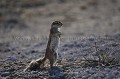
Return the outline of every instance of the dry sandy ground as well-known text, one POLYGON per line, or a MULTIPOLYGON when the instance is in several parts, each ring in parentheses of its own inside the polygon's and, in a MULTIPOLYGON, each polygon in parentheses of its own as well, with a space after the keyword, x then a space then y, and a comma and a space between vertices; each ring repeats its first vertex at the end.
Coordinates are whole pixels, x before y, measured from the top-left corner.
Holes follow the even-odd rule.
POLYGON ((12 42, 0 43, 0 50, 1 54, 0 59, 0 73, 1 79, 119 79, 120 77, 120 66, 112 66, 120 63, 119 60, 120 62, 119 56, 120 58, 120 34, 117 34, 113 36, 101 37, 93 37, 95 36, 87 37, 79 38, 79 39, 71 41, 72 40, 69 40, 65 42, 61 42, 61 44, 58 51, 59 55, 58 61, 57 61, 55 65, 57 65, 52 69, 50 69, 49 66, 47 66, 43 68, 37 70, 29 71, 24 72, 23 69, 24 70, 27 64, 28 63, 32 60, 44 56, 45 49, 47 41, 16 41, 12 42), (111 65, 104 64, 99 66, 98 67, 97 62, 95 66, 95 62, 85 62, 81 60, 98 60, 98 56, 103 53, 107 55, 108 59, 107 60, 105 59, 106 63, 107 62, 112 58, 114 58, 116 59, 111 62, 111 65), (98 52, 95 51, 94 44, 96 41, 97 47, 98 47, 100 51, 98 52))
POLYGON ((120 0, 50 0, 52 1, 44 0, 45 1, 39 0, 33 0, 35 1, 29 0, 24 0, 19 1, 11 0, 12 1, 6 0, 0 0, 0 79, 119 79, 120 77, 120 66, 115 66, 111 67, 107 66, 101 66, 99 67, 90 63, 86 65, 86 62, 80 61, 86 58, 89 59, 93 59, 97 60, 99 55, 95 50, 94 45, 95 41, 97 43, 97 47, 101 50, 99 51, 106 53, 107 51, 107 55, 117 59, 112 62, 112 64, 119 64, 120 50, 120 0), (62 32, 61 42, 58 53, 59 53, 59 57, 57 63, 56 62, 57 67, 50 69, 49 67, 45 67, 39 70, 23 72, 23 70, 30 61, 39 57, 45 56, 44 55, 45 50, 47 43, 47 38, 48 36, 51 23, 56 20, 60 20, 63 23, 62 32))

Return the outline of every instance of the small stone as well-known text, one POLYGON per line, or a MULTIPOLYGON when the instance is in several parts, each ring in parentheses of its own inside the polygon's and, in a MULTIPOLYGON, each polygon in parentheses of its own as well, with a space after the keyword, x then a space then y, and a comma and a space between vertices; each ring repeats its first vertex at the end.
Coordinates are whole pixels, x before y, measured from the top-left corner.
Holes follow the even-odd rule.
POLYGON ((101 78, 105 78, 106 75, 104 73, 100 73, 99 75, 101 78))
POLYGON ((88 79, 95 79, 93 77, 89 77, 88 79))
POLYGON ((115 78, 115 74, 111 73, 108 74, 106 79, 114 79, 115 78))
POLYGON ((16 56, 8 56, 6 60, 12 61, 16 61, 17 60, 16 56))
POLYGON ((87 72, 83 72, 79 75, 83 77, 84 76, 88 75, 88 73, 87 72))
POLYGON ((114 71, 112 72, 116 75, 119 75, 120 72, 118 71, 114 71))
POLYGON ((4 72, 0 75, 3 77, 9 76, 10 74, 10 72, 4 72))
POLYGON ((110 71, 110 69, 109 68, 105 68, 105 71, 109 73, 110 71))

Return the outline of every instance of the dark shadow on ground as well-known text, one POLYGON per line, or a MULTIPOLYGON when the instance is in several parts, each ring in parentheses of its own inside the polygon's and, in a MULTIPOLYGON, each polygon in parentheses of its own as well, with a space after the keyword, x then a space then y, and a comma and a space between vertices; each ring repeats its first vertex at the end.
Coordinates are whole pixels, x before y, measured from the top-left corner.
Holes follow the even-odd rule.
POLYGON ((64 73, 59 67, 56 66, 54 67, 53 68, 48 70, 50 77, 47 79, 66 79, 64 73))

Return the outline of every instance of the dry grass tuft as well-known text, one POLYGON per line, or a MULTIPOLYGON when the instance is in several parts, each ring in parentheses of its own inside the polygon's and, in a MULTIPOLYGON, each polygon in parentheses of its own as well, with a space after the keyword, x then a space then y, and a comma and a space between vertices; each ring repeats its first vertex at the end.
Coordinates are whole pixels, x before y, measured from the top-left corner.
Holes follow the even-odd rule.
POLYGON ((98 58, 97 59, 99 60, 92 59, 92 60, 85 57, 83 58, 86 60, 81 60, 85 62, 84 63, 83 67, 90 67, 88 66, 93 67, 101 67, 99 66, 105 67, 109 67, 120 66, 118 59, 117 61, 117 56, 116 58, 111 56, 107 51, 100 51, 98 47, 96 42, 95 41, 95 46, 92 46, 95 48, 95 52, 96 52, 98 58))

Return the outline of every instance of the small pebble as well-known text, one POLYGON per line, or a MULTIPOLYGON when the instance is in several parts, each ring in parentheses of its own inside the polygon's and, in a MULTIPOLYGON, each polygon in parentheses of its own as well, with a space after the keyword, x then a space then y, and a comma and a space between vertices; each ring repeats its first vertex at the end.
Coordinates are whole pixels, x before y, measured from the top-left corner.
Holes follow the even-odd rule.
POLYGON ((1 77, 5 77, 10 75, 10 72, 3 72, 1 75, 1 77))

